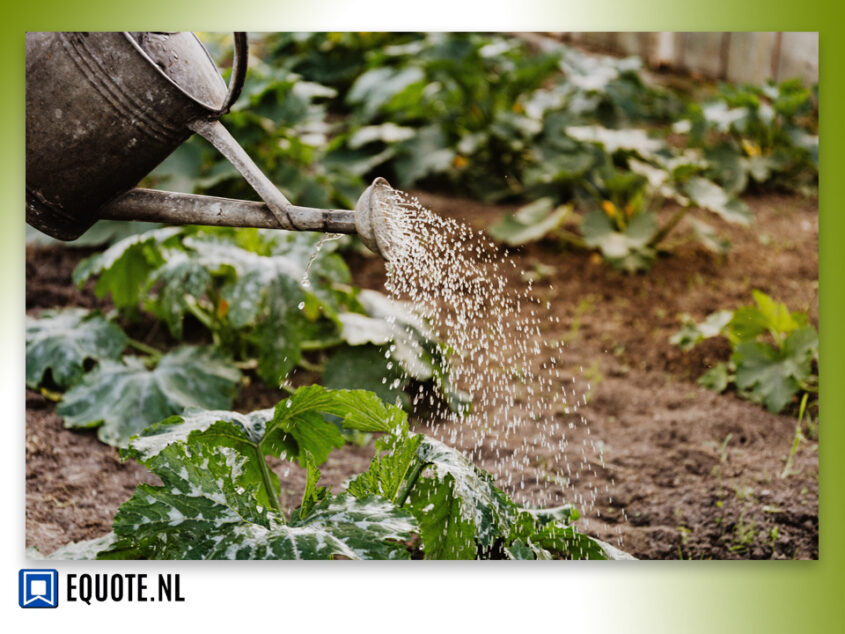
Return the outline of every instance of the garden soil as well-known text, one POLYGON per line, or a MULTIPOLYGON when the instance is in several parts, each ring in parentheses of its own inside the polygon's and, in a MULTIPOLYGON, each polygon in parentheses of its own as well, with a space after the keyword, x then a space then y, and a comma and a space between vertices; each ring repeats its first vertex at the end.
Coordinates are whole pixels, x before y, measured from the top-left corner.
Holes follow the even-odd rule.
MULTIPOLYGON (((806 429, 787 473, 783 470, 795 438, 796 410, 777 416, 730 393, 715 394, 696 385, 697 377, 730 354, 727 342, 715 338, 686 353, 668 342, 685 312, 698 321, 713 311, 751 303, 751 290, 760 289, 795 310, 806 311, 818 327, 818 201, 798 196, 768 195, 745 199, 757 215, 752 228, 742 229, 705 218, 731 240, 732 250, 725 256, 715 256, 698 244, 684 241, 685 223, 675 230, 677 244, 671 256, 659 258, 650 274, 629 275, 613 271, 594 254, 564 249, 550 240, 514 250, 516 265, 508 280, 510 289, 522 291, 532 276, 535 293, 561 321, 548 320, 542 334, 546 342, 564 342, 563 348, 543 347, 560 360, 567 384, 572 378, 586 402, 572 418, 566 437, 573 452, 589 445, 587 475, 570 484, 545 467, 553 463, 550 455, 532 455, 525 482, 526 490, 558 491, 564 497, 578 493, 595 502, 579 521, 581 529, 644 559, 818 559, 818 446, 813 425, 806 429)), ((64 543, 98 536, 108 531, 115 511, 140 482, 155 482, 156 478, 132 461, 121 463, 117 450, 97 442, 95 431, 65 431, 51 399, 27 389, 26 406, 26 543, 47 554, 64 543)), ((94 297, 92 285, 76 290, 70 278, 74 265, 90 251, 59 248, 27 247, 27 314, 36 315, 45 308, 72 306, 109 308, 109 304, 94 297)), ((483 230, 510 208, 415 191, 423 205, 483 230)), ((373 446, 346 445, 321 468, 324 481, 338 489, 346 477, 366 469, 373 446)), ((355 255, 348 258, 357 285, 383 290, 384 262, 355 255)), ((273 405, 285 395, 254 381, 240 395, 235 408, 244 412, 273 405)), ((283 482, 283 502, 295 507, 305 483, 302 471, 277 461, 273 465, 283 482)), ((168 335, 149 321, 127 327, 132 337, 169 346, 168 335)), ((514 450, 537 429, 528 426, 509 438, 514 450)), ((496 456, 482 456, 480 465, 497 472, 496 456)), ((294 383, 306 383, 315 377, 305 372, 292 377, 294 383)), ((520 403, 530 412, 530 401, 520 403)))

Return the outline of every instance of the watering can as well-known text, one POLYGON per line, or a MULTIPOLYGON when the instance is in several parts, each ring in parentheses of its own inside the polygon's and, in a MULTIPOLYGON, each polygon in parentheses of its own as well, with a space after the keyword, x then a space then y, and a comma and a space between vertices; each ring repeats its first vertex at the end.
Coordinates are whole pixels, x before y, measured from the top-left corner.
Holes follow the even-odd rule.
POLYGON ((391 245, 384 215, 390 186, 380 177, 363 192, 354 211, 310 208, 293 205, 260 170, 219 121, 237 99, 243 85, 247 63, 247 41, 244 33, 235 33, 233 67, 228 87, 201 42, 192 33, 114 32, 79 32, 71 33, 27 33, 26 38, 26 217, 28 224, 57 239, 74 240, 99 219, 138 220, 179 224, 201 224, 358 234, 369 248, 385 257, 391 245), (133 187, 195 132, 206 138, 236 167, 264 203, 145 189, 133 187))

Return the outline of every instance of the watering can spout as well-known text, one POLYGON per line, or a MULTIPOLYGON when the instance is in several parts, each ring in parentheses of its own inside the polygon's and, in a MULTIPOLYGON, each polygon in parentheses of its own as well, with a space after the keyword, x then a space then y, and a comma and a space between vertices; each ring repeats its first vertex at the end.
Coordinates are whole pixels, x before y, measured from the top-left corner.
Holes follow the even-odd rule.
POLYGON ((354 210, 322 209, 283 204, 281 217, 265 202, 246 201, 205 195, 186 194, 140 188, 133 189, 101 208, 99 215, 101 219, 158 222, 173 224, 188 224, 316 231, 328 233, 357 234, 369 249, 388 260, 392 241, 384 213, 384 196, 391 188, 384 178, 377 178, 361 195, 354 210))
POLYGON ((201 43, 190 33, 28 33, 26 39, 26 106, 27 176, 26 199, 27 223, 62 241, 76 239, 98 219, 161 221, 174 224, 200 224, 359 234, 367 246, 385 258, 390 242, 384 235, 382 194, 391 188, 379 178, 362 194, 355 211, 307 208, 292 204, 267 178, 219 121, 240 93, 246 69, 247 47, 245 34, 236 33, 233 69, 228 88, 201 43), (194 132, 210 141, 240 171, 264 203, 132 188, 194 132))

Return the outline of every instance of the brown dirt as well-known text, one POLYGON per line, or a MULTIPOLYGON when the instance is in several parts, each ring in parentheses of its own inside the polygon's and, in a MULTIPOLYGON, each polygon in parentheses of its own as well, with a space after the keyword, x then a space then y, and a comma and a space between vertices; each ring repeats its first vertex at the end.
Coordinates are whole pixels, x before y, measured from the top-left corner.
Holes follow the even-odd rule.
MULTIPOLYGON (((818 558, 818 443, 802 442, 794 459, 792 475, 780 477, 794 437, 795 416, 774 415, 731 394, 716 395, 697 386, 694 379, 729 354, 727 344, 716 339, 686 353, 669 344, 668 337, 677 330, 681 312, 700 320, 713 310, 749 304, 751 289, 760 289, 796 310, 807 311, 817 326, 818 304, 818 217, 816 201, 790 196, 771 195, 747 200, 757 215, 751 230, 715 223, 734 245, 727 257, 715 258, 695 243, 681 243, 670 257, 660 258, 650 274, 632 276, 614 272, 590 254, 563 250, 553 243, 532 244, 513 253, 517 266, 508 284, 522 290, 521 269, 531 270, 538 262, 553 267, 553 275, 535 284, 535 292, 561 320, 544 327, 546 340, 564 340, 566 345, 555 352, 588 398, 567 437, 571 447, 592 439, 602 455, 591 456, 589 473, 560 495, 599 493, 592 511, 579 521, 582 528, 642 558, 818 558)), ((93 537, 109 531, 111 516, 137 483, 151 478, 138 464, 120 463, 116 450, 99 443, 93 433, 65 431, 49 400, 27 391, 27 543, 48 552, 65 542, 93 537)), ((94 297, 90 285, 78 292, 69 282, 70 271, 83 254, 69 249, 27 249, 27 311, 66 305, 108 307, 94 297)), ((417 192, 423 205, 483 229, 508 208, 417 192)), ((366 468, 373 448, 348 446, 323 465, 323 479, 337 487, 347 476, 366 468)), ((385 270, 378 259, 350 257, 357 284, 381 289, 385 270)), ((271 406, 283 395, 256 382, 244 390, 235 406, 242 411, 271 406)), ((287 500, 297 500, 305 481, 298 469, 276 464, 287 500)), ((548 487, 550 456, 538 454, 530 466, 527 489, 548 487)), ((482 465, 496 471, 495 459, 482 456, 482 465)), ((136 338, 145 326, 133 327, 136 338)))

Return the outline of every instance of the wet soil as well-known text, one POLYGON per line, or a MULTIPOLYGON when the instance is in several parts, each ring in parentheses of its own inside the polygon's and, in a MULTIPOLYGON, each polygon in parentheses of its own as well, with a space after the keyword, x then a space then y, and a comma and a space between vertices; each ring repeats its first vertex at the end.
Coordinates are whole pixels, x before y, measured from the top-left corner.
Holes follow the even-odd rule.
MULTIPOLYGON (((712 311, 751 303, 751 289, 760 289, 795 310, 806 311, 818 327, 818 201, 795 196, 769 195, 747 199, 757 218, 749 230, 707 219, 734 245, 727 256, 714 256, 696 243, 682 242, 647 275, 628 275, 611 270, 593 254, 565 249, 550 240, 513 251, 516 265, 507 282, 512 289, 525 289, 524 271, 546 274, 534 283, 535 293, 561 321, 548 320, 542 331, 545 340, 566 342, 553 352, 587 401, 572 418, 566 437, 570 448, 588 447, 586 471, 571 483, 549 470, 553 455, 532 455, 525 482, 529 496, 532 489, 586 502, 581 528, 641 558, 674 559, 818 558, 818 443, 810 438, 801 442, 786 475, 783 470, 795 436, 795 412, 775 415, 730 393, 715 394, 696 385, 697 377, 730 354, 726 341, 712 340, 687 353, 668 343, 684 312, 700 320, 712 311)), ((94 537, 109 531, 112 515, 139 482, 155 480, 134 462, 121 463, 115 450, 98 442, 94 433, 64 430, 49 399, 27 390, 27 543, 46 553, 67 542, 94 537)), ((73 267, 86 253, 68 248, 27 248, 27 312, 33 314, 44 308, 73 305, 108 309, 108 304, 94 296, 91 284, 78 291, 69 280, 73 267)), ((483 230, 509 208, 416 191, 423 205, 483 230)), ((367 467, 373 447, 349 445, 329 459, 322 469, 324 480, 338 488, 345 478, 367 467)), ((244 412, 274 404, 285 395, 254 381, 242 391, 235 407, 244 412)), ((357 285, 382 289, 384 266, 379 259, 349 256, 357 285)), ((276 463, 287 503, 295 505, 305 482, 300 470, 276 463)), ((131 327, 133 336, 152 342, 166 336, 149 321, 131 327)), ((481 456, 482 466, 498 472, 496 456, 481 456)), ((293 382, 306 383, 314 377, 302 371, 293 382)), ((682 241, 686 228, 683 222, 674 234, 682 241)), ((512 440, 514 449, 524 440, 517 434, 512 440)))

